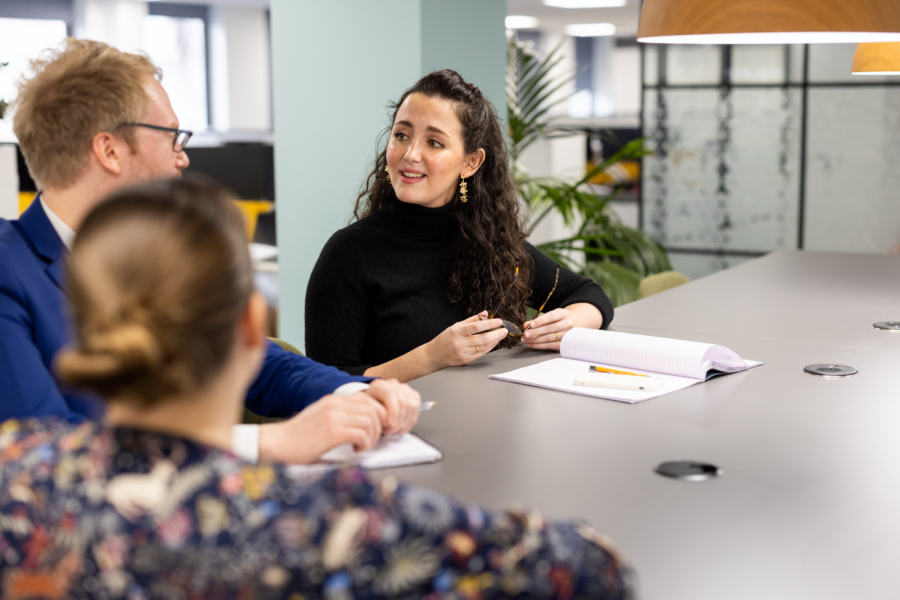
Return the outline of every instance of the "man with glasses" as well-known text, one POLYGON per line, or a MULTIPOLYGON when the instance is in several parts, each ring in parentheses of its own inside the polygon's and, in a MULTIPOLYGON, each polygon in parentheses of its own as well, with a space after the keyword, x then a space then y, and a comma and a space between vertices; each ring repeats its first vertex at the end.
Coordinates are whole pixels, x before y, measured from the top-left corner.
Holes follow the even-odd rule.
MULTIPOLYGON (((33 63, 35 74, 21 85, 14 107, 14 129, 30 172, 42 192, 18 220, 0 222, 0 420, 52 415, 75 423, 102 413, 96 401, 76 391, 59 389, 52 375, 52 362, 56 352, 70 341, 62 279, 67 252, 83 219, 104 197, 124 187, 159 178, 176 177, 190 164, 185 149, 192 132, 182 130, 159 78, 159 70, 144 56, 124 53, 99 42, 69 39, 59 50, 49 51, 33 63)), ((381 433, 409 431, 418 416, 419 395, 409 387, 395 382, 355 377, 271 345, 261 372, 248 394, 247 407, 261 415, 287 417, 301 413, 283 423, 235 429, 235 450, 244 456, 286 462, 307 462, 334 446, 349 442, 362 449, 373 444, 381 433)))

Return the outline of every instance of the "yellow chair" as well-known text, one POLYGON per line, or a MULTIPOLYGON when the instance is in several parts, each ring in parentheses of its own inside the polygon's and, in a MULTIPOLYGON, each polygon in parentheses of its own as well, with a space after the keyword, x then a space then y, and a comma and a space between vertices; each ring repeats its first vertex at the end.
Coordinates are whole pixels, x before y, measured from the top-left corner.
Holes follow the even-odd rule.
MULTIPOLYGON (((262 424, 282 421, 285 419, 279 418, 275 418, 258 415, 249 410, 245 406, 242 423, 247 424, 262 424)), ((294 353, 294 354, 303 355, 301 351, 286 341, 276 338, 268 338, 273 342, 286 351, 294 353)))
POLYGON ((638 290, 639 298, 644 298, 667 290, 689 282, 691 280, 677 271, 667 271, 648 276, 642 279, 639 285, 638 290))
POLYGON ((19 214, 23 213, 30 205, 33 201, 36 196, 36 192, 19 192, 19 214))
MULTIPOLYGON (((259 215, 271 212, 274 208, 274 203, 270 201, 252 200, 236 200, 235 204, 238 208, 244 217, 246 234, 248 241, 252 241, 254 237, 259 215)), ((23 213, 30 205, 34 200, 36 196, 36 192, 19 192, 19 214, 23 213)))
POLYGON ((274 203, 270 201, 254 200, 236 200, 235 203, 244 216, 246 232, 248 241, 252 241, 254 237, 259 215, 271 212, 274 208, 274 203))

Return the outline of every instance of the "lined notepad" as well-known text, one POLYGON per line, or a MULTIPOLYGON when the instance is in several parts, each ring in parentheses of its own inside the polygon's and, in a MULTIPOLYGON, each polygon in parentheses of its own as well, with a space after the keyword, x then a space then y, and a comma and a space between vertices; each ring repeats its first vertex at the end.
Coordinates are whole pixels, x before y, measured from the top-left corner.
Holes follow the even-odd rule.
POLYGON ((744 360, 732 350, 719 345, 617 332, 576 328, 569 331, 563 338, 560 352, 562 357, 501 374, 491 375, 490 378, 578 394, 606 398, 632 403, 656 397, 682 389, 716 376, 741 371, 761 365, 761 362, 744 360), (573 384, 574 379, 586 373, 591 365, 602 367, 623 369, 663 379, 662 387, 652 392, 577 386, 573 384))
POLYGON ((296 476, 315 474, 346 465, 355 465, 369 469, 379 469, 435 462, 444 458, 439 450, 416 435, 411 433, 397 436, 385 436, 371 449, 361 452, 355 452, 349 443, 334 448, 323 455, 318 462, 307 465, 295 465, 288 467, 289 473, 296 476))

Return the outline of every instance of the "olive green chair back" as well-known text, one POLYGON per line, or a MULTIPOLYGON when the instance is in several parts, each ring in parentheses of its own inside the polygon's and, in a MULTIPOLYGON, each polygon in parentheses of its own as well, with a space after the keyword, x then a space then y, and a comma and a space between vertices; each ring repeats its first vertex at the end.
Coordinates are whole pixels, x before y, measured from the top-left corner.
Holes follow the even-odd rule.
POLYGON ((691 280, 679 272, 673 271, 667 271, 648 276, 642 279, 639 285, 638 290, 639 298, 644 298, 667 290, 689 282, 691 280))

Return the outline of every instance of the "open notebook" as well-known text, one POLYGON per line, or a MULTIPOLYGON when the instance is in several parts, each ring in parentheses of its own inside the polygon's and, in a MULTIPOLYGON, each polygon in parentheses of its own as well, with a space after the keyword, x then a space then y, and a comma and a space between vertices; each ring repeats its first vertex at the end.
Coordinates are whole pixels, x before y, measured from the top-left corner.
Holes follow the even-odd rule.
POLYGON ((288 468, 289 473, 296 476, 320 473, 338 467, 351 464, 370 469, 380 469, 440 461, 444 457, 439 450, 411 432, 401 435, 384 437, 371 449, 361 452, 354 452, 351 444, 338 446, 325 453, 318 462, 307 465, 293 465, 288 468))
POLYGON ((656 397, 691 386, 716 376, 741 371, 761 365, 761 362, 743 360, 734 352, 720 345, 616 332, 574 328, 563 337, 560 352, 562 357, 501 374, 491 375, 489 378, 633 403, 656 397), (662 386, 654 391, 625 390, 575 385, 574 380, 588 373, 591 365, 600 367, 615 368, 648 375, 662 380, 662 386))

